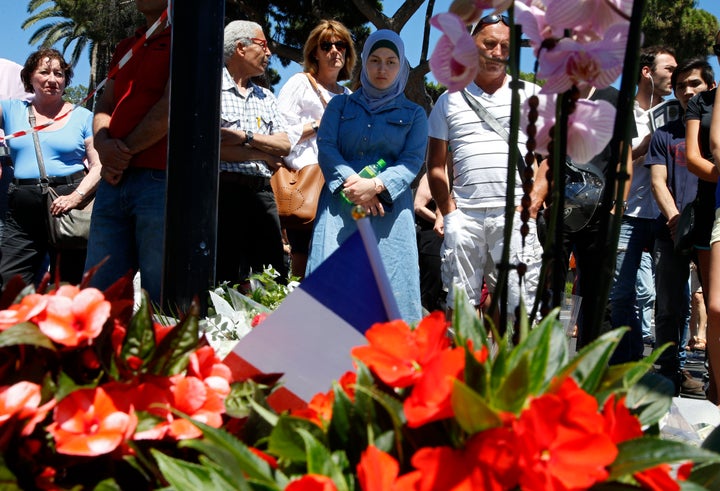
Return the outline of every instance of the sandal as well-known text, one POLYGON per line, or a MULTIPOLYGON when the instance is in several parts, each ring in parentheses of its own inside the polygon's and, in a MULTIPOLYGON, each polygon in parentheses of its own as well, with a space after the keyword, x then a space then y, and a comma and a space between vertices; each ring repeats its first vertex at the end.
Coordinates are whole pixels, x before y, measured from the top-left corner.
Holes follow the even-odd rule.
POLYGON ((696 351, 705 351, 706 349, 706 340, 701 338, 694 337, 690 340, 689 347, 690 349, 696 351))

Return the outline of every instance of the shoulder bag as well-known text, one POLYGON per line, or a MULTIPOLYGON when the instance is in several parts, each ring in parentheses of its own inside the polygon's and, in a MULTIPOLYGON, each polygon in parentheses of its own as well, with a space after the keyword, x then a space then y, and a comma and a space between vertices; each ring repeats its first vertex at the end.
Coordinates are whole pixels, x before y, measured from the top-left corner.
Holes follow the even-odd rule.
MULTIPOLYGON (((605 177, 590 164, 586 165, 575 164, 567 157, 566 163, 564 226, 571 232, 577 232, 587 225, 601 202, 605 185, 605 177)), ((493 130, 507 142, 509 142, 509 134, 499 121, 485 108, 464 90, 461 95, 482 121, 486 122, 493 130)), ((517 166, 522 182, 526 166, 520 150, 517 166)))
MULTIPOLYGON (((277 205, 281 225, 285 228, 294 229, 311 229, 316 214, 319 198, 324 182, 323 174, 318 164, 310 164, 298 170, 290 169, 284 166, 275 171, 271 179, 271 184, 277 205)), ((318 96, 323 106, 326 108, 327 104, 311 74, 306 73, 307 78, 318 96)))
MULTIPOLYGON (((46 204, 45 218, 49 244, 56 249, 83 249, 87 247, 94 196, 82 206, 71 210, 60 215, 52 215, 51 210, 52 203, 59 195, 55 189, 50 186, 39 141, 39 138, 36 131, 32 131, 33 138, 40 175, 40 183, 46 204)), ((35 118, 30 105, 28 105, 28 115, 31 128, 35 126, 35 118)))

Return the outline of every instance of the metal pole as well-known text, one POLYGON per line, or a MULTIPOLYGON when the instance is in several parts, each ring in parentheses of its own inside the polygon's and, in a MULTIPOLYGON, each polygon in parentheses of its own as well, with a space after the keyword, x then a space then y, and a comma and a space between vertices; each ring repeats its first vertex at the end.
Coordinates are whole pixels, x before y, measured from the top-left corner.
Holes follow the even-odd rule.
POLYGON ((185 312, 196 296, 200 302, 202 316, 207 311, 207 292, 215 281, 219 145, 221 69, 223 64, 222 45, 225 2, 221 0, 208 0, 203 2, 172 1, 172 41, 169 139, 166 204, 166 224, 162 297, 162 305, 170 312, 185 312))

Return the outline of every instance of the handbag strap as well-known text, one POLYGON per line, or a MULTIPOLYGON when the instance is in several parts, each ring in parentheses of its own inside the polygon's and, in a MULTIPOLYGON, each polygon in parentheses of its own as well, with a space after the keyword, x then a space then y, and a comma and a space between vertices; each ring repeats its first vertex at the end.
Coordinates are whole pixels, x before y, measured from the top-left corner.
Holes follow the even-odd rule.
MULTIPOLYGON (((44 160, 37 131, 31 130, 35 149, 36 157, 40 175, 40 183, 43 194, 47 193, 49 182, 44 163, 44 160)), ((31 129, 35 127, 36 125, 36 119, 32 109, 32 104, 28 104, 28 118, 31 129)))
POLYGON ((310 73, 306 72, 304 73, 307 77, 316 94, 317 94, 324 108, 328 107, 327 106, 327 102, 321 92, 314 78, 310 73))
MULTIPOLYGON (((481 120, 487 123, 495 133, 499 135, 505 142, 509 144, 510 134, 497 119, 481 104, 473 97, 468 94, 467 89, 463 89, 460 94, 481 120)), ((519 152, 517 162, 517 169, 522 183, 524 183, 524 178, 526 167, 525 162, 522 156, 522 152, 518 147, 519 152)))

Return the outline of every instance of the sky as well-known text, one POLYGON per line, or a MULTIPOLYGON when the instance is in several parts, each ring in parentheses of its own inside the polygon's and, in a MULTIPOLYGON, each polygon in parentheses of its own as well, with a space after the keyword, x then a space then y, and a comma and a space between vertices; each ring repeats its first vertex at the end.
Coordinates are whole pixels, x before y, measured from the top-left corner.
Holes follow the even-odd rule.
MULTIPOLYGON (((23 30, 20 26, 29 15, 27 11, 28 0, 0 0, 0 10, 3 14, 0 30, 0 58, 7 58, 22 65, 26 59, 37 47, 28 44, 29 37, 39 26, 33 26, 27 30, 23 30)), ((419 60, 424 19, 427 1, 425 1, 405 27, 400 33, 406 44, 406 54, 411 65, 416 66, 419 60), (416 39, 419 42, 409 42, 416 39)), ((89 78, 89 61, 86 53, 81 58, 76 67, 73 85, 87 85, 89 78)), ((271 66, 280 72, 281 78, 281 83, 293 74, 303 69, 299 64, 291 63, 287 68, 283 68, 279 62, 271 60, 271 66)), ((698 8, 708 11, 720 19, 720 0, 700 0, 696 3, 698 8)), ((521 71, 532 71, 533 60, 531 52, 527 49, 523 49, 521 55, 521 71)), ((383 1, 385 15, 392 16, 403 2, 398 0, 383 1)), ((452 0, 436 0, 435 13, 446 11, 452 0)), ((431 28, 430 53, 441 34, 437 29, 431 28)), ((708 58, 715 70, 717 80, 720 81, 720 68, 715 57, 708 58)), ((434 80, 431 74, 427 74, 430 80, 434 80)))

